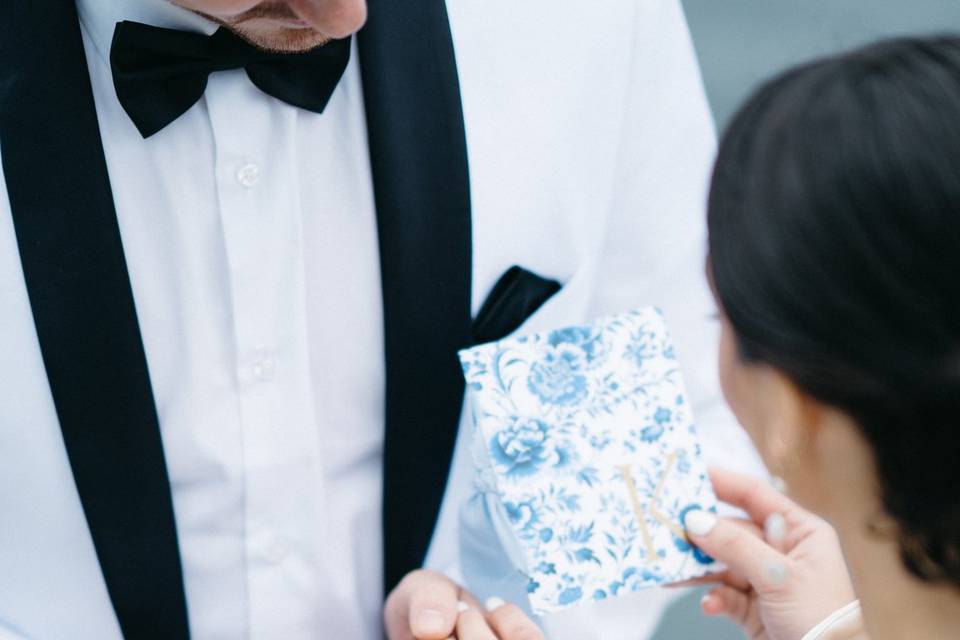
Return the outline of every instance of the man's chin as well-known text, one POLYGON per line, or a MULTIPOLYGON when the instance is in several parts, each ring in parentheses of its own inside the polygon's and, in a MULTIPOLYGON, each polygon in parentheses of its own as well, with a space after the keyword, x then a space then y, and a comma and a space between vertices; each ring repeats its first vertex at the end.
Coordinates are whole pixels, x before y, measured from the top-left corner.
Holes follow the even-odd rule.
POLYGON ((311 28, 295 27, 277 27, 260 29, 244 27, 230 27, 237 35, 258 48, 273 52, 290 53, 297 53, 309 51, 325 44, 332 39, 311 28))

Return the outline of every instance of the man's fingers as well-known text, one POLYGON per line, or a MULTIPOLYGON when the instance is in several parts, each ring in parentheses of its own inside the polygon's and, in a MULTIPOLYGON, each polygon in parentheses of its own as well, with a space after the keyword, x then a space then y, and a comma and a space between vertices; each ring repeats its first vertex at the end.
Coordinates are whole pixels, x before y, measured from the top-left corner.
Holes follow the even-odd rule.
POLYGON ((410 632, 408 614, 411 575, 402 580, 398 586, 390 593, 386 601, 383 612, 384 624, 387 634, 388 640, 412 640, 413 636, 410 632))
POLYGON ((460 614, 456 627, 457 636, 458 640, 499 640, 488 624, 484 616, 478 609, 470 608, 460 614))
POLYGON ((454 631, 458 615, 458 587, 446 577, 432 572, 423 572, 420 576, 420 581, 410 598, 409 611, 409 628, 417 640, 442 640, 450 636, 454 631))
POLYGON ((498 599, 492 599, 488 603, 488 610, 487 619, 500 640, 545 640, 542 632, 523 612, 520 608, 513 604, 505 604, 498 599))
POLYGON ((462 592, 456 584, 441 574, 428 571, 417 571, 408 575, 391 594, 384 609, 385 623, 389 640, 460 640, 543 640, 544 636, 517 606, 506 604, 498 598, 491 598, 485 611, 469 593, 462 592))
POLYGON ((391 594, 385 606, 385 624, 390 640, 445 640, 453 634, 458 616, 458 587, 450 580, 441 574, 428 571, 418 571, 408 575, 391 594))
POLYGON ((729 519, 721 518, 707 511, 690 511, 685 518, 685 527, 692 542, 706 553, 721 562, 725 563, 733 574, 743 576, 756 591, 763 593, 771 593, 780 589, 788 580, 791 562, 788 558, 770 546, 752 531, 737 524, 729 519))

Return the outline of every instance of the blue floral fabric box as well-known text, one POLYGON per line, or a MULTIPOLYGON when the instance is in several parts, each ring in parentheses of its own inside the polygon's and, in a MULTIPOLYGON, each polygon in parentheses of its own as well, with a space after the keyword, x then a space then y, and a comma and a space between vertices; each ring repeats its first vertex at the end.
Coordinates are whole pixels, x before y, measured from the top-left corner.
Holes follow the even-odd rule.
POLYGON ((533 612, 542 615, 582 601, 603 599, 646 587, 688 579, 708 572, 713 561, 688 543, 681 524, 685 513, 693 509, 716 510, 716 501, 701 459, 693 418, 666 326, 659 310, 647 308, 581 326, 487 344, 461 352, 479 446, 478 475, 486 478, 500 516, 509 526, 533 612))

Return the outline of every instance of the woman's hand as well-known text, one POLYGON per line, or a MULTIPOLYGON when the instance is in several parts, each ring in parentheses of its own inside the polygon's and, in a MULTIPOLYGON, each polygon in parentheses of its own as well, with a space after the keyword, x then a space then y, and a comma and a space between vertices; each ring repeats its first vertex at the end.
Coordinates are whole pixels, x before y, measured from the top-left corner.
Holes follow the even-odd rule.
POLYGON ((828 523, 801 508, 771 486, 755 478, 722 470, 711 470, 711 479, 719 499, 745 511, 750 519, 720 518, 706 511, 689 512, 684 521, 691 542, 728 567, 727 571, 692 582, 720 582, 703 598, 702 607, 707 615, 726 615, 743 627, 749 637, 756 640, 799 640, 812 628, 832 613, 855 599, 854 593, 835 531, 828 523))

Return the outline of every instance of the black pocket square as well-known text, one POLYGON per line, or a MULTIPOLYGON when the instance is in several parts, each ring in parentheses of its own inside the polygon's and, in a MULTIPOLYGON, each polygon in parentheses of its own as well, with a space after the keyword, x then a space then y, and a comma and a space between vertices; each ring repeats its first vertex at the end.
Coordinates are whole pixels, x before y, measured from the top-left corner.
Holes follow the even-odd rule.
POLYGON ((491 291, 482 306, 473 324, 472 330, 474 343, 479 344, 495 341, 505 337, 517 329, 549 299, 563 288, 558 281, 542 277, 519 266, 513 266, 503 274, 491 291))

